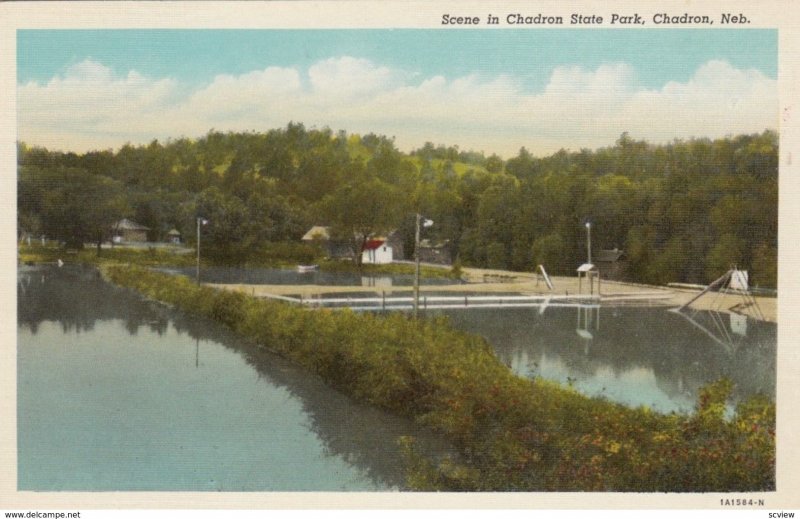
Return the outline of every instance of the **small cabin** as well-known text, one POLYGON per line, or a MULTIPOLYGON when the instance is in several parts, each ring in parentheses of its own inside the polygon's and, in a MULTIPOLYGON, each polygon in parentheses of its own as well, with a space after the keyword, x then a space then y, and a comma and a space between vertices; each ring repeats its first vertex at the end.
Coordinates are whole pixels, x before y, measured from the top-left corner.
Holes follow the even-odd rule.
POLYGON ((173 228, 173 229, 168 232, 167 235, 167 239, 168 243, 176 244, 177 245, 181 243, 181 234, 178 230, 173 228))
MULTIPOLYGON (((363 262, 368 263, 380 262, 390 263, 395 259, 403 259, 403 239, 397 231, 393 231, 385 236, 370 236, 367 241, 367 246, 361 251, 363 262), (375 242, 382 242, 382 247, 378 247, 375 242), (389 261, 385 259, 390 256, 389 261)), ((355 251, 353 250, 354 242, 361 241, 354 236, 354 240, 336 239, 331 236, 330 226, 312 226, 301 239, 304 243, 318 244, 325 253, 328 258, 335 259, 352 258, 355 251)))
POLYGON ((446 265, 452 264, 452 248, 449 241, 434 243, 427 239, 420 242, 419 257, 421 262, 432 263, 446 265))
POLYGON ((615 248, 608 250, 598 250, 594 259, 601 276, 607 280, 620 280, 624 278, 627 264, 624 251, 615 248))
POLYGON ((114 243, 139 242, 147 242, 147 233, 150 229, 131 220, 127 219, 122 219, 115 224, 113 228, 112 239, 114 243))
POLYGON ((327 257, 333 259, 350 258, 352 255, 351 243, 345 240, 340 240, 332 239, 330 233, 330 228, 326 226, 313 226, 301 239, 303 242, 311 244, 318 244, 322 249, 327 257))
POLYGON ((364 245, 362 252, 362 263, 367 264, 388 264, 393 262, 393 248, 386 239, 369 239, 364 245))

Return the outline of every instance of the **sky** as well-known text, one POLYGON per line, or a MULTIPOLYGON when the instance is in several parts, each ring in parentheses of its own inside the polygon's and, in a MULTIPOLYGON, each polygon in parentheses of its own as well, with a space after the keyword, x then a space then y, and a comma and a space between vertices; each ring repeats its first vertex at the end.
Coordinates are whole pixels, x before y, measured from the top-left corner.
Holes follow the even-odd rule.
POLYGON ((200 138, 210 130, 262 132, 298 121, 308 127, 388 135, 405 152, 431 142, 511 158, 524 146, 537 156, 564 150, 595 149, 611 145, 623 133, 656 143, 695 137, 714 138, 778 128, 777 31, 755 29, 622 29, 433 30, 429 29, 263 30, 135 30, 21 30, 17 32, 17 82, 18 140, 55 150, 82 152, 186 137, 200 138))

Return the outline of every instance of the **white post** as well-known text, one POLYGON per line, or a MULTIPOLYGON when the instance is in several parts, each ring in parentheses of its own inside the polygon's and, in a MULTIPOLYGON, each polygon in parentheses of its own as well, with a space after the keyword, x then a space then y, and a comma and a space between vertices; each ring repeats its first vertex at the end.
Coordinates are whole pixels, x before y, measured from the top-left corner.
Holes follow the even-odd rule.
POLYGON ((414 292, 414 318, 416 319, 418 315, 419 301, 419 290, 420 268, 420 257, 419 253, 420 243, 420 227, 422 226, 427 228, 434 224, 433 220, 426 219, 423 221, 421 214, 417 213, 416 218, 415 247, 415 269, 414 292))
POLYGON ((586 222, 587 234, 587 263, 591 264, 591 222, 586 222))
POLYGON ((414 302, 413 311, 414 319, 418 319, 419 299, 419 289, 420 267, 420 257, 419 253, 420 241, 420 232, 421 216, 418 212, 416 215, 415 238, 415 266, 414 289, 414 302))
POLYGON ((196 244, 196 257, 197 255, 196 262, 196 281, 199 285, 200 281, 200 232, 201 218, 197 216, 196 223, 196 231, 197 235, 196 244))
POLYGON ((197 236, 196 251, 197 255, 196 262, 196 281, 199 285, 200 281, 200 260, 201 238, 201 225, 204 225, 208 223, 208 221, 202 217, 197 217, 196 222, 197 230, 196 228, 197 236))

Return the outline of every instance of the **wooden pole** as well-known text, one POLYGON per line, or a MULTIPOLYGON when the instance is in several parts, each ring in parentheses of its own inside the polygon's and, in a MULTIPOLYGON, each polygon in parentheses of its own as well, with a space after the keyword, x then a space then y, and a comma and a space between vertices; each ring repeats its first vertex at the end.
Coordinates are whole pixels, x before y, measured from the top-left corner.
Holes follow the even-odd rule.
POLYGON ((416 217, 415 242, 415 266, 414 289, 414 299, 413 314, 415 321, 418 317, 419 303, 420 254, 419 256, 420 236, 421 214, 417 212, 416 217))
POLYGON ((197 251, 196 266, 196 281, 199 285, 200 281, 200 225, 201 219, 199 216, 196 220, 197 230, 197 242, 196 247, 197 251))

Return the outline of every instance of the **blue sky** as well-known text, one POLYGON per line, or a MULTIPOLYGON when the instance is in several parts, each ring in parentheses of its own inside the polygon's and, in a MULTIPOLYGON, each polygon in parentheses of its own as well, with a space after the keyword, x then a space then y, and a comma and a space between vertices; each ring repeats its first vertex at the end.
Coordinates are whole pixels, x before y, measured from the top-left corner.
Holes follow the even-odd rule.
POLYGON ((292 121, 362 133, 372 131, 395 136, 400 147, 415 148, 428 140, 510 156, 523 145, 538 153, 609 145, 624 130, 636 137, 660 141, 697 136, 712 137, 777 126, 777 30, 611 30, 607 29, 469 30, 20 30, 17 39, 20 138, 32 143, 81 151, 180 136, 199 137, 212 127, 222 130, 266 130, 292 121), (693 110, 692 118, 676 116, 651 128, 653 118, 693 110), (173 116, 169 124, 160 124, 154 112, 173 116), (714 120, 714 127, 696 124, 698 116, 714 120), (642 121, 636 116, 651 111, 642 121))

